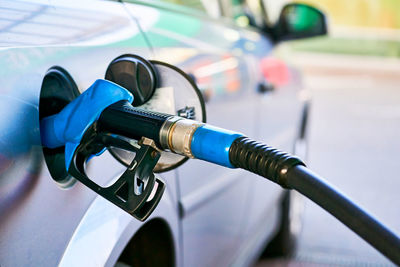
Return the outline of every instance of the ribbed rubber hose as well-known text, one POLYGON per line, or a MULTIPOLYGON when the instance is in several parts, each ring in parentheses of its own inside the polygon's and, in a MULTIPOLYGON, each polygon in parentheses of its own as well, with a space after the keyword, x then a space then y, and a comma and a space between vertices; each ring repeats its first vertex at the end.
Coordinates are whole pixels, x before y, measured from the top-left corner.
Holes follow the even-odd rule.
POLYGON ((230 161, 236 167, 245 169, 262 176, 281 185, 286 188, 294 189, 302 194, 314 202, 334 216, 358 235, 388 258, 394 263, 400 266, 400 239, 386 227, 325 181, 317 175, 313 173, 305 167, 304 163, 295 157, 252 140, 246 137, 240 137, 234 141, 230 149, 230 161))
POLYGON ((231 145, 229 153, 229 159, 233 166, 244 169, 264 177, 286 188, 290 188, 286 184, 283 174, 289 169, 298 165, 306 166, 300 159, 289 154, 263 144, 244 136, 243 136, 236 139, 231 145))

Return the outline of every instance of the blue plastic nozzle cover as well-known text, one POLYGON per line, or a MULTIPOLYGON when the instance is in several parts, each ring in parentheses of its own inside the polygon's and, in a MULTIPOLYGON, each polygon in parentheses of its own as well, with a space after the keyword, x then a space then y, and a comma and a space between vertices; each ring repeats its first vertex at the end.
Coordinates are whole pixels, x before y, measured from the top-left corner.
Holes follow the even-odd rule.
POLYGON ((113 104, 122 100, 133 101, 133 95, 124 88, 110 81, 99 79, 94 82, 88 89, 70 103, 59 113, 42 119, 40 125, 42 145, 49 148, 53 148, 65 146, 65 161, 66 169, 68 170, 74 154, 86 130, 97 120, 104 109, 113 104))
POLYGON ((231 163, 229 159, 229 151, 232 144, 235 140, 243 135, 243 134, 208 125, 207 124, 196 129, 191 141, 191 151, 194 157, 200 159, 210 162, 215 163, 219 165, 231 168, 235 168, 231 163))

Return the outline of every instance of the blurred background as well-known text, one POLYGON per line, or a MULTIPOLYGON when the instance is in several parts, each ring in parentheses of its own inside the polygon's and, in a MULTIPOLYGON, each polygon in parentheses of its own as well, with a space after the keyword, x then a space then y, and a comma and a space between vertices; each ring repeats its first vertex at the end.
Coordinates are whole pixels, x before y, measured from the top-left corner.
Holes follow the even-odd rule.
MULTIPOLYGON (((400 196, 398 192, 400 184, 400 176, 397 170, 399 165, 400 138, 400 2, 396 0, 316 0, 302 2, 314 5, 324 11, 329 17, 329 36, 284 43, 278 46, 274 55, 283 59, 303 73, 304 86, 311 91, 312 101, 309 134, 308 166, 322 175, 396 232, 400 234, 400 196)), ((292 260, 279 259, 259 262, 257 266, 389 266, 392 264, 344 226, 313 203, 306 199, 304 208, 303 225, 298 242, 298 251, 292 260)), ((282 5, 289 1, 266 1, 271 20, 276 19, 282 5)))

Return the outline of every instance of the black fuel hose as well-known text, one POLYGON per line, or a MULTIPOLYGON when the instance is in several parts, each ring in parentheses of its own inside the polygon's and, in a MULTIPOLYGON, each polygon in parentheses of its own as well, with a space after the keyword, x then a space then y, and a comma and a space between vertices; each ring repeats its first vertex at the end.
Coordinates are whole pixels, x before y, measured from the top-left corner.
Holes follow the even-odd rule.
POLYGON ((400 239, 385 226, 354 203, 347 197, 329 184, 323 179, 306 168, 304 163, 296 157, 252 140, 246 137, 240 137, 235 140, 231 146, 229 155, 231 163, 236 167, 243 168, 275 182, 288 189, 294 189, 308 198, 330 213, 367 242, 396 264, 400 266, 400 239))
POLYGON ((287 185, 304 195, 330 213, 374 247, 398 265, 400 265, 400 239, 385 226, 354 203, 347 197, 330 185, 320 177, 303 166, 297 166, 288 170, 286 177, 287 185))

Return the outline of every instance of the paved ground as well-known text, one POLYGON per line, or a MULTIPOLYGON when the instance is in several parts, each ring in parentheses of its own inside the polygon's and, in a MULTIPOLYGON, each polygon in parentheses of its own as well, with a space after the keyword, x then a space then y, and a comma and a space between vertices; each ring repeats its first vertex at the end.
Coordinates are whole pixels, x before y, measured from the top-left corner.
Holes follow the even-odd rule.
MULTIPOLYGON (((400 65, 399 61, 368 59, 349 57, 316 56, 311 60, 304 61, 298 58, 294 62, 302 66, 306 74, 305 84, 313 93, 313 106, 311 114, 309 166, 324 177, 398 233, 400 233, 400 87, 400 65)), ((330 215, 310 201, 306 201, 303 229, 299 239, 299 250, 293 261, 280 260, 259 262, 257 266, 388 266, 392 264, 330 215)))

